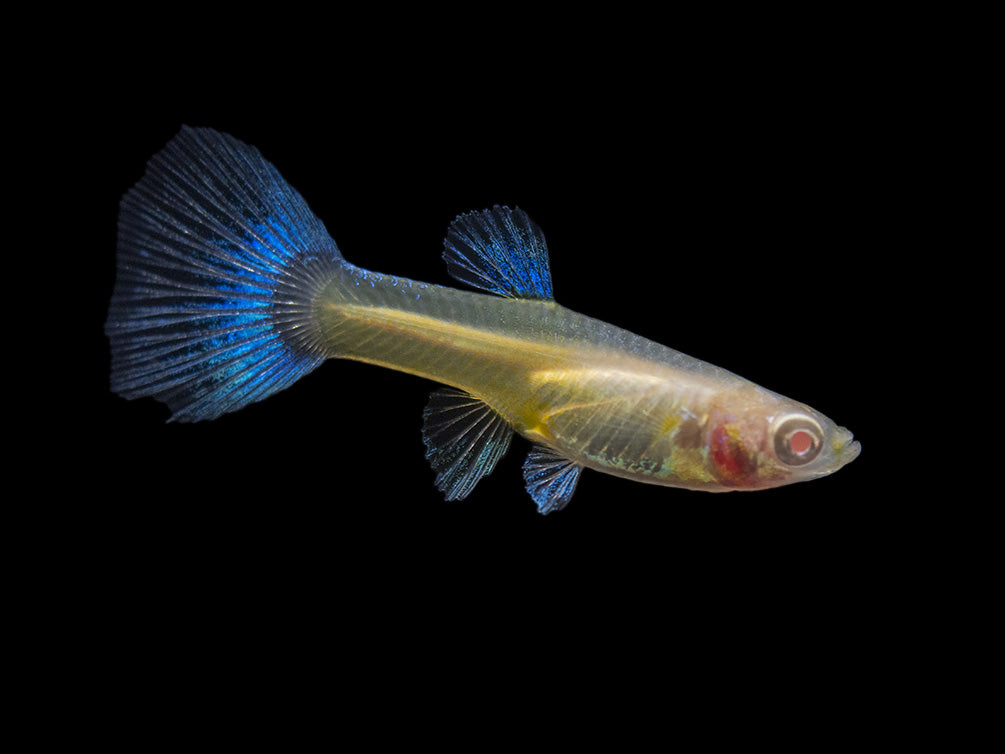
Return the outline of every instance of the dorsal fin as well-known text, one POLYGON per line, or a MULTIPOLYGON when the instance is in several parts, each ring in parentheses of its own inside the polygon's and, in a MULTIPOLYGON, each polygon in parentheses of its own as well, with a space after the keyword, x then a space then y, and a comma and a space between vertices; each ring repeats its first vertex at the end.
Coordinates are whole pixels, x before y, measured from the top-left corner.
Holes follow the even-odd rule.
POLYGON ((547 247, 543 233, 523 210, 496 206, 491 209, 459 215, 453 222, 448 230, 444 243, 444 258, 447 263, 449 273, 454 279, 478 289, 499 295, 515 298, 553 299, 552 285, 547 247))

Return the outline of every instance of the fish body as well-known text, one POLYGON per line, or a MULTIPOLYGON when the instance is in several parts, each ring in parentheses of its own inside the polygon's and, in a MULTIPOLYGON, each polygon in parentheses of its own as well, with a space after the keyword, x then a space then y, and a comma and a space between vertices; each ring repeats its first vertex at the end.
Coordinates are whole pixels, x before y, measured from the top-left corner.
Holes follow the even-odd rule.
POLYGON ((118 273, 106 328, 113 347, 112 389, 127 397, 154 396, 167 403, 182 422, 213 418, 275 393, 329 358, 353 359, 416 375, 445 385, 432 394, 423 417, 423 435, 439 487, 449 499, 464 499, 507 450, 514 432, 534 443, 523 469, 527 488, 542 513, 567 505, 584 467, 652 484, 712 491, 750 490, 777 486, 831 473, 853 459, 860 449, 850 433, 811 408, 760 387, 739 376, 558 304, 553 298, 546 242, 540 230, 522 210, 500 207, 457 217, 446 236, 444 256, 452 277, 483 292, 460 290, 372 272, 348 263, 303 200, 254 149, 215 131, 185 128, 150 164, 142 181, 123 198, 120 219, 118 273))

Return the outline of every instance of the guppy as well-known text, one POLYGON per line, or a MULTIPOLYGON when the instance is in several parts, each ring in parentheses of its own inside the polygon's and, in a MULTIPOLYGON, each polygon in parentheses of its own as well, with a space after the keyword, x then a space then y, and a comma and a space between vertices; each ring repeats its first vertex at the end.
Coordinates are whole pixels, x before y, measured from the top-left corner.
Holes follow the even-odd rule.
POLYGON ((726 371, 603 322, 563 308, 553 299, 547 245, 539 228, 522 210, 503 207, 458 216, 447 232, 444 255, 451 277, 486 293, 469 292, 371 272, 348 262, 301 197, 254 148, 214 130, 185 128, 149 161, 144 177, 121 199, 116 279, 106 327, 112 354, 111 389, 127 398, 152 396, 167 404, 178 422, 212 419, 277 393, 330 358, 354 359, 424 377, 447 386, 434 391, 423 414, 423 435, 438 487, 448 499, 464 499, 505 453, 515 432, 534 443, 523 467, 526 488, 542 514, 561 509, 570 501, 584 467, 647 483, 697 490, 725 491, 769 488, 830 474, 855 458, 861 449, 851 433, 815 410, 726 371))

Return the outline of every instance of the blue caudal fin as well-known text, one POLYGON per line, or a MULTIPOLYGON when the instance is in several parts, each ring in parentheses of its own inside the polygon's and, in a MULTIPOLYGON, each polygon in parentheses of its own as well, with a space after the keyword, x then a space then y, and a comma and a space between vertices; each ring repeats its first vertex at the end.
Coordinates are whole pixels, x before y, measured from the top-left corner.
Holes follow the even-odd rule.
POLYGON ((300 196, 255 149, 214 130, 185 128, 149 161, 142 180, 123 197, 120 207, 116 280, 105 330, 112 347, 111 389, 127 398, 153 396, 171 407, 173 421, 209 420, 274 394, 313 369, 326 357, 313 324, 311 302, 315 293, 344 262, 334 242, 300 196))

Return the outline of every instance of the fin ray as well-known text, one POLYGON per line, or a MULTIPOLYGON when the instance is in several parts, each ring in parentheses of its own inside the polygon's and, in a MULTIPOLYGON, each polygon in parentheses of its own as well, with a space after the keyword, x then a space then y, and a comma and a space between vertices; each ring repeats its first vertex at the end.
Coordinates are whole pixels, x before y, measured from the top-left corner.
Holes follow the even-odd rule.
POLYGON ((185 128, 149 161, 144 177, 124 196, 120 205, 116 280, 105 329, 112 349, 111 389, 127 398, 153 396, 173 409, 172 420, 193 421, 216 418, 281 390, 316 367, 327 355, 312 325, 312 299, 322 282, 344 263, 335 243, 304 201, 255 148, 212 130, 185 128))
POLYGON ((444 258, 447 263, 449 274, 458 281, 489 293, 515 298, 552 299, 553 293, 547 245, 543 233, 523 210, 496 206, 494 208, 457 216, 448 230, 444 243, 444 258))
POLYGON ((433 392, 423 414, 423 438, 427 448, 426 457, 437 474, 436 485, 445 495, 447 500, 461 500, 468 496, 480 479, 492 472, 498 461, 508 450, 514 432, 501 416, 485 403, 466 393, 449 388, 442 388, 433 392))
POLYGON ((562 509, 569 503, 575 491, 583 466, 564 457, 544 445, 535 445, 530 452, 524 464, 523 472, 528 492, 538 507, 539 513, 546 514, 562 509))

